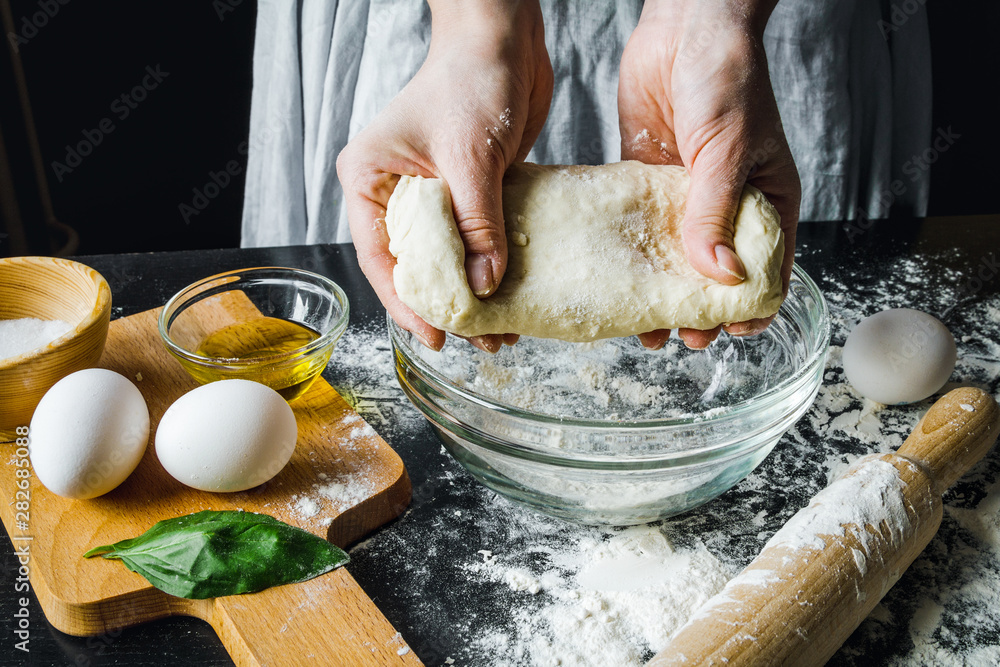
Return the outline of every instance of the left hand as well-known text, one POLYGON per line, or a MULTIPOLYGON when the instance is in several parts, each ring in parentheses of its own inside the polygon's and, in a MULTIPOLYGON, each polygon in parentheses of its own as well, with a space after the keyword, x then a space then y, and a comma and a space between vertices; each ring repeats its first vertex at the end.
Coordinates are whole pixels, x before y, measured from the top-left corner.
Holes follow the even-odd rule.
MULTIPOLYGON (((433 350, 442 348, 446 334, 423 320, 398 298, 392 277, 396 261, 391 253, 384 220, 388 201, 402 174, 444 179, 448 186, 458 231, 465 247, 465 269, 471 290, 482 299, 496 290, 506 269, 507 253, 501 195, 503 173, 513 162, 523 160, 544 124, 552 94, 552 71, 544 40, 544 29, 538 0, 429 0, 432 16, 431 40, 427 58, 415 76, 376 118, 346 146, 337 159, 337 172, 343 186, 350 227, 360 266, 391 317, 433 350)), ((473 346, 495 353, 503 343, 513 344, 517 335, 499 333, 469 338, 473 346)))
MULTIPOLYGON (((691 177, 682 232, 686 255, 695 270, 723 284, 736 285, 746 276, 733 244, 734 219, 745 182, 759 188, 780 213, 785 246, 781 275, 786 292, 792 268, 801 192, 798 175, 785 137, 771 85, 762 40, 763 30, 776 0, 646 0, 639 23, 626 45, 621 61, 618 100, 623 160, 636 159, 646 163, 684 165, 691 177)), ((679 329, 678 334, 689 348, 707 348, 723 327, 710 330, 679 329)), ((751 335, 763 331, 774 317, 725 325, 730 335, 751 335)), ((666 343, 669 329, 639 335, 644 346, 656 349, 666 343)))

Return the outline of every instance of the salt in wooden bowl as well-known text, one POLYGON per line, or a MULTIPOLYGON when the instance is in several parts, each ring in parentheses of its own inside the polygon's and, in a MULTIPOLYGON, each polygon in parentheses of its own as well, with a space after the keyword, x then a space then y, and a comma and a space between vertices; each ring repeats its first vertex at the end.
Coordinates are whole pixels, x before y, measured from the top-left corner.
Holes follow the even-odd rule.
POLYGON ((74 325, 70 331, 43 346, 0 361, 0 431, 8 434, 18 427, 28 425, 35 408, 46 391, 60 379, 73 372, 96 365, 104 349, 111 313, 111 292, 107 281, 94 269, 74 261, 48 257, 13 257, 0 260, 0 320, 27 318, 64 321, 74 325))

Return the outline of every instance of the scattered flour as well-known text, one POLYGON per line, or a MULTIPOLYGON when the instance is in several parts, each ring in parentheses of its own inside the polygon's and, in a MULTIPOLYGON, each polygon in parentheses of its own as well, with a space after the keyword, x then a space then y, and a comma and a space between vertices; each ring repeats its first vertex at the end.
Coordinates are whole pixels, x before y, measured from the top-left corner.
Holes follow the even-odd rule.
MULTIPOLYGON (((908 406, 883 407, 859 397, 844 378, 840 351, 848 332, 864 317, 890 307, 914 307, 939 316, 959 341, 959 360, 948 388, 972 384, 1000 395, 1000 295, 974 295, 956 304, 956 293, 967 276, 948 267, 948 258, 918 256, 888 260, 877 267, 863 266, 829 275, 814 272, 830 308, 834 335, 823 384, 811 409, 786 435, 764 465, 720 499, 671 521, 621 531, 568 525, 515 506, 474 483, 453 463, 444 464, 439 478, 414 489, 435 498, 434 532, 404 516, 391 529, 359 545, 358 570, 370 562, 376 577, 393 570, 405 584, 397 588, 418 656, 437 656, 435 664, 488 665, 636 665, 648 660, 703 602, 716 595, 782 525, 861 456, 897 449, 934 399, 908 406), (467 614, 460 595, 485 595, 490 613, 467 614), (443 617, 455 638, 451 643, 418 643, 441 625, 443 617), (440 582, 464 576, 454 596, 440 582)), ((881 664, 953 666, 1000 665, 1000 453, 993 452, 945 497, 945 517, 938 535, 831 661, 831 667, 870 665, 874 656, 893 655, 881 664)), ((383 329, 348 331, 330 364, 333 374, 342 373, 345 388, 334 384, 379 432, 418 428, 422 419, 396 388, 391 355, 383 329)), ((591 393, 595 406, 607 400, 606 413, 657 399, 641 391, 615 390, 598 369, 578 368, 573 373, 574 386, 591 393)), ((536 379, 534 363, 528 357, 511 368, 486 369, 508 374, 509 386, 532 402, 546 387, 536 379)), ((594 357, 616 355, 612 347, 603 347, 594 357)), ((862 568, 866 554, 859 548, 854 564, 862 568)))
POLYGON ((889 529, 893 546, 899 546, 911 529, 904 495, 905 485, 894 466, 886 461, 862 459, 848 475, 837 480, 816 495, 807 507, 799 512, 772 537, 764 548, 780 546, 795 550, 804 548, 823 549, 825 544, 821 536, 845 536, 846 530, 858 540, 865 550, 865 556, 870 555, 871 543, 874 537, 865 527, 869 525, 880 526, 884 521, 889 529))
MULTIPOLYGON (((295 514, 304 519, 310 519, 322 514, 329 515, 338 514, 360 502, 374 493, 374 480, 363 472, 347 475, 334 480, 313 483, 309 494, 296 494, 291 497, 292 507, 295 514)), ((332 516, 323 516, 322 525, 329 525, 332 521, 332 516)))
MULTIPOLYGON (((332 522, 332 517, 359 503, 374 493, 376 486, 376 477, 380 472, 376 469, 366 467, 362 458, 356 469, 346 470, 339 470, 335 473, 316 471, 316 480, 307 494, 293 494, 290 499, 293 513, 303 519, 311 519, 322 515, 320 525, 329 526, 332 522)), ((376 431, 357 414, 352 412, 344 416, 340 424, 348 428, 346 439, 338 443, 341 449, 363 451, 370 439, 379 437, 376 431)))
POLYGON ((663 647, 693 611, 724 586, 731 573, 701 545, 687 549, 675 549, 659 526, 641 526, 604 534, 588 530, 576 541, 548 553, 550 566, 536 575, 502 556, 467 565, 468 572, 507 584, 512 591, 541 598, 541 604, 515 607, 513 620, 517 629, 515 634, 499 631, 474 640, 475 647, 500 658, 499 664, 582 666, 596 665, 639 666, 663 647), (509 657, 509 664, 498 656, 509 657))
POLYGON ((405 644, 401 634, 402 633, 396 632, 389 640, 386 645, 390 647, 399 646, 396 650, 397 655, 402 656, 408 654, 410 651, 410 647, 405 644))
POLYGON ((7 359, 44 346, 55 340, 73 329, 75 325, 59 320, 45 320, 34 318, 22 318, 20 319, 0 320, 0 360, 7 359))
POLYGON ((304 518, 310 518, 318 514, 320 510, 320 505, 315 501, 310 498, 304 497, 299 497, 294 506, 297 513, 304 518))
MULTIPOLYGON (((385 325, 364 327, 350 326, 334 349, 324 376, 344 399, 379 433, 389 441, 396 434, 412 432, 425 422, 423 417, 414 409, 400 389, 395 374, 394 362, 385 325)), ((355 417, 358 421, 357 425, 361 427, 361 418, 355 417)))
MULTIPOLYGON (((810 412, 789 433, 799 452, 819 451, 828 480, 838 477, 859 454, 897 450, 919 419, 938 396, 958 386, 979 386, 1000 397, 1000 295, 976 296, 955 301, 964 274, 947 268, 948 257, 917 256, 893 259, 882 270, 860 269, 840 282, 828 279, 820 283, 831 311, 833 338, 824 383, 810 412), (913 405, 886 407, 858 396, 847 382, 842 369, 841 346, 850 330, 863 318, 882 310, 909 306, 935 315, 947 325, 958 343, 958 361, 950 382, 931 398, 913 405)), ((992 610, 1000 609, 1000 481, 995 481, 1000 470, 1000 458, 995 450, 945 496, 945 519, 935 539, 829 664, 834 665, 867 665, 889 645, 898 646, 887 665, 958 667, 1000 664, 1000 616, 992 610), (901 629, 908 639, 898 644, 901 629)), ((855 554, 860 568, 863 554, 855 554)))
POLYGON ((993 550, 996 556, 1000 558, 1000 479, 988 487, 986 497, 973 509, 950 507, 946 508, 947 513, 964 529, 973 535, 979 543, 993 550))
POLYGON ((525 570, 511 569, 506 571, 504 578, 513 591, 527 591, 532 594, 536 594, 541 590, 542 586, 540 580, 525 570))

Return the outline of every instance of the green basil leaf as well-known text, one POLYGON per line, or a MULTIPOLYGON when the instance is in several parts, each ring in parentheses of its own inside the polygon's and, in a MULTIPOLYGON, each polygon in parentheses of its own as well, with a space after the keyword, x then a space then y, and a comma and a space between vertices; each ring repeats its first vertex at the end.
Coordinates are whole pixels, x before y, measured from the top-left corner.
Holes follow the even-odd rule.
POLYGON ((169 594, 190 599, 199 599, 259 591, 269 587, 308 580, 345 564, 350 559, 346 553, 326 540, 267 515, 240 511, 202 511, 197 513, 160 521, 140 536, 86 551, 84 557, 102 556, 107 559, 119 559, 131 570, 141 575, 155 587, 169 594))

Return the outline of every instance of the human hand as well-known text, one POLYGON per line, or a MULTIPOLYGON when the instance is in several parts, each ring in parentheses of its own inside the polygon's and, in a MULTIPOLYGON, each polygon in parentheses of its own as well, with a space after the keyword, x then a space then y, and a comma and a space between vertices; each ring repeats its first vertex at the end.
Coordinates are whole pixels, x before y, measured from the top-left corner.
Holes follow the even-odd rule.
MULTIPOLYGON (((338 156, 337 171, 344 188, 348 217, 360 266, 392 318, 433 350, 442 348, 446 335, 420 318, 399 299, 392 282, 393 259, 384 222, 387 202, 401 174, 445 179, 450 189, 456 221, 466 249, 465 270, 475 295, 485 297, 495 291, 506 269, 507 253, 501 198, 502 174, 515 161, 524 159, 543 126, 552 96, 552 69, 545 46, 541 12, 537 0, 431 0, 432 34, 428 56, 416 75, 368 127, 356 136, 338 156)), ((504 342, 513 343, 517 336, 490 335, 471 340, 478 347, 494 353, 504 342)))
MULTIPOLYGON (((785 246, 781 274, 785 293, 791 275, 801 192, 798 175, 784 133, 770 82, 762 41, 763 29, 777 0, 646 0, 639 23, 624 50, 621 61, 618 99, 623 159, 635 159, 646 163, 684 165, 691 177, 682 232, 686 255, 695 270, 725 285, 739 284, 746 276, 733 244, 733 222, 745 182, 760 188, 780 214, 785 246)), ((706 331, 679 329, 678 334, 689 348, 706 348, 718 335, 722 326, 706 331)), ((725 330, 732 335, 751 335, 763 331, 774 317, 726 325, 725 330)), ((663 330, 639 335, 643 345, 655 349, 662 347, 671 332, 663 330)))

